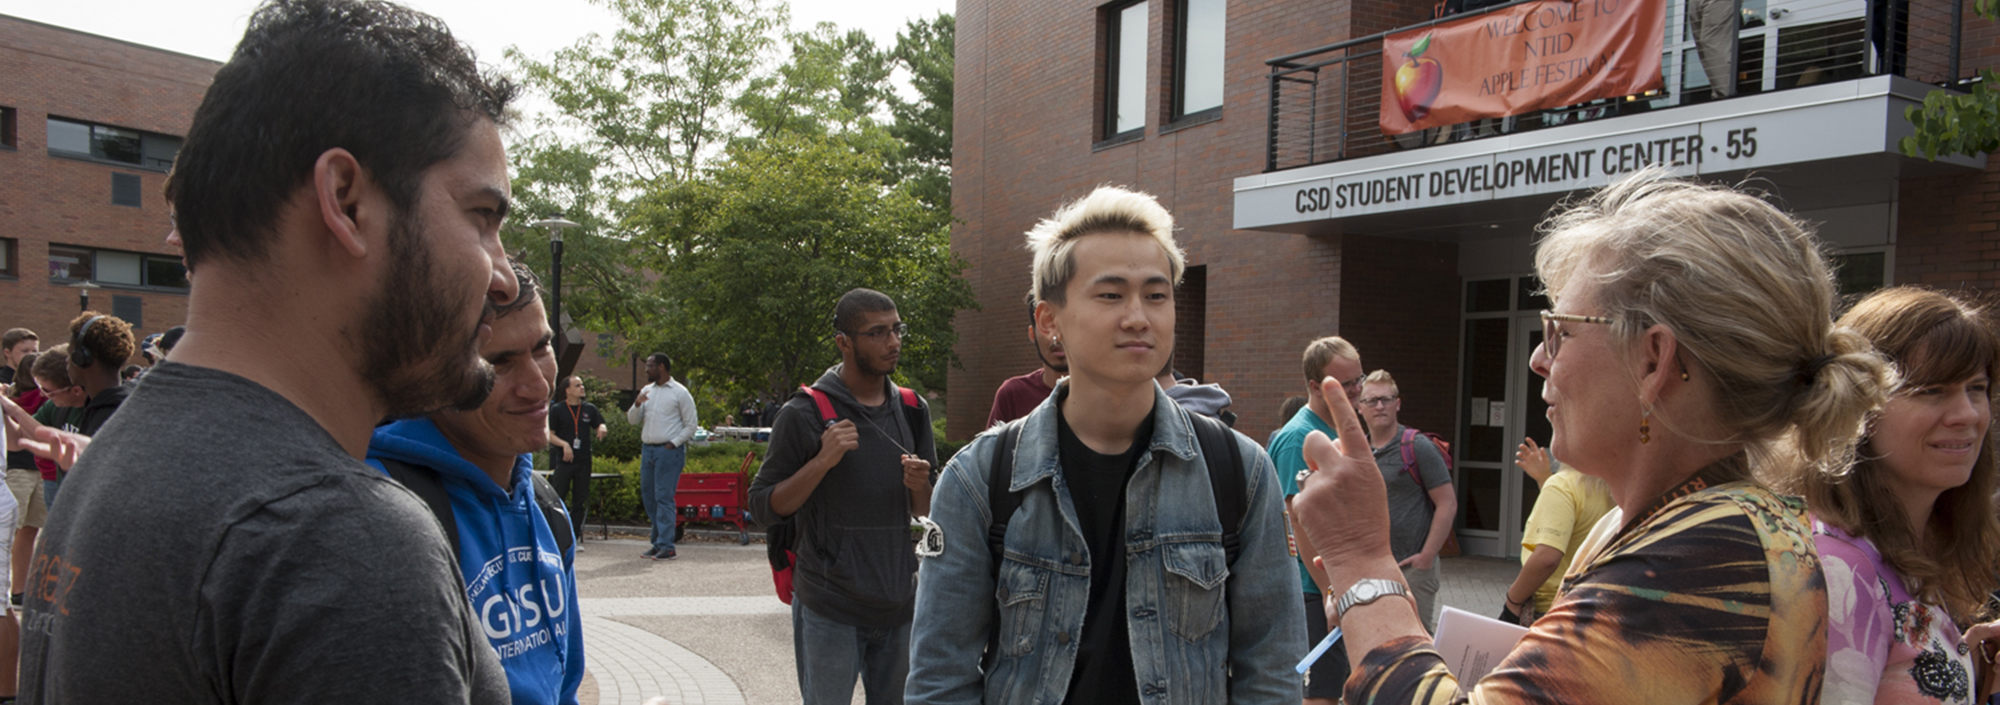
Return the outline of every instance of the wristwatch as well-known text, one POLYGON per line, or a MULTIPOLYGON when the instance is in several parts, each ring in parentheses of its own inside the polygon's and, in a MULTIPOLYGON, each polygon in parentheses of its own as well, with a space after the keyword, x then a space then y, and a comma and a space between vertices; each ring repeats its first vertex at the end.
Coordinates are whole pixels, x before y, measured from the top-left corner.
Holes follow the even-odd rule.
POLYGON ((1346 612, 1356 606, 1367 604, 1389 595, 1399 595, 1411 599, 1414 605, 1414 598, 1403 583, 1393 580, 1374 578, 1368 578, 1356 582, 1336 603, 1336 614, 1343 619, 1346 612))

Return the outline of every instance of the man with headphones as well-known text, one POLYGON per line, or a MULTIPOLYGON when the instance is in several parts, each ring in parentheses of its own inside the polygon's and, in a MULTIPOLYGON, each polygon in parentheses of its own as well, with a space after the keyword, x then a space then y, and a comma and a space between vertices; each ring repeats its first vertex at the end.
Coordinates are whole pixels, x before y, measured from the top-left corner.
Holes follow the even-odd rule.
POLYGON ((125 399, 131 388, 122 385, 120 371, 128 358, 135 354, 137 348, 130 324, 116 317, 87 310, 70 323, 71 338, 68 357, 70 379, 87 393, 87 398, 79 431, 84 437, 92 436, 108 422, 125 399))

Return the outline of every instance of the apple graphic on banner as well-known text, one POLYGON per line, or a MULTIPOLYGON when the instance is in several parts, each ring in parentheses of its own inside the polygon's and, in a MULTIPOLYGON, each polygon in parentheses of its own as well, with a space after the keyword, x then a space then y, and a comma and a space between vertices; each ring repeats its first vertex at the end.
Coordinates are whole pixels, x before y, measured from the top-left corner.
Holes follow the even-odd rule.
POLYGON ((1395 73, 1394 86, 1400 109, 1407 120, 1413 123, 1428 116, 1433 102, 1441 90, 1443 71, 1441 64, 1434 59, 1422 56, 1430 46, 1433 35, 1427 34, 1414 45, 1405 55, 1405 61, 1395 73))

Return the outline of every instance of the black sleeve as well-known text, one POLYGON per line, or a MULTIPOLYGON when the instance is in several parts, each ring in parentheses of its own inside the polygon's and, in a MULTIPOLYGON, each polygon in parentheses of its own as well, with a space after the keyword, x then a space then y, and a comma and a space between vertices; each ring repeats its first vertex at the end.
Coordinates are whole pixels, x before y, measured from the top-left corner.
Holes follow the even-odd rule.
POLYGON ((820 433, 818 411, 806 397, 794 396, 778 412, 771 427, 770 441, 763 461, 749 491, 751 508, 755 515, 761 517, 783 518, 771 509, 770 498, 774 486, 788 478, 819 452, 820 433))

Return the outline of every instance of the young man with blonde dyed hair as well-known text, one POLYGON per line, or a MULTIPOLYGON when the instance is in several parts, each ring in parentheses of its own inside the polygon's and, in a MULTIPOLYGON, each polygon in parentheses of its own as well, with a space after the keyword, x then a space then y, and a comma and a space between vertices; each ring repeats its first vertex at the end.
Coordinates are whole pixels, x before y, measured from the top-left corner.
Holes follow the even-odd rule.
POLYGON ((907 700, 918 703, 1035 702, 1296 702, 1301 691, 1290 665, 1305 648, 1299 588, 1288 563, 1279 484, 1264 453, 1255 443, 1210 419, 1189 414, 1152 381, 1170 356, 1175 322, 1174 291, 1186 261, 1172 234, 1172 217, 1149 195, 1106 186, 1062 208, 1030 232, 1037 324, 1064 345, 1071 373, 1030 415, 982 435, 953 458, 936 485, 931 516, 938 528, 920 568, 907 700))

